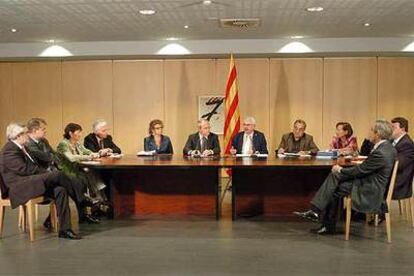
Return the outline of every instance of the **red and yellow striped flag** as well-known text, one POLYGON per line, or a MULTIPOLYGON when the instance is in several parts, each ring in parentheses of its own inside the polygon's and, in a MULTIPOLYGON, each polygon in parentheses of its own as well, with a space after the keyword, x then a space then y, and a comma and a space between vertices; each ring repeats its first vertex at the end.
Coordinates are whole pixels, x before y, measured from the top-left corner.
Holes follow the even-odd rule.
POLYGON ((236 67, 234 62, 233 55, 231 54, 229 74, 225 93, 225 110, 226 116, 224 126, 224 138, 225 154, 229 154, 232 144, 232 140, 235 135, 240 131, 240 123, 239 102, 238 91, 237 74, 236 67))

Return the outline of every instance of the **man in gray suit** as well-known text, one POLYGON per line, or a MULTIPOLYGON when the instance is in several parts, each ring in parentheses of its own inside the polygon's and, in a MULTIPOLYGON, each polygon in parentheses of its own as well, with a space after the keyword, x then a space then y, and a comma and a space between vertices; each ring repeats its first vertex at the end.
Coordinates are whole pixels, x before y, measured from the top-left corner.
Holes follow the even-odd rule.
POLYGON ((389 141, 392 133, 392 126, 388 121, 382 120, 377 120, 369 133, 369 140, 374 143, 374 147, 368 157, 362 164, 344 168, 338 165, 333 166, 332 171, 321 186, 311 202, 311 209, 304 212, 293 212, 298 216, 315 221, 319 221, 323 224, 317 229, 310 230, 314 233, 319 234, 335 234, 337 208, 339 204, 339 200, 344 196, 351 195, 352 201, 353 209, 359 212, 366 213, 376 213, 381 211, 381 208, 397 154, 395 149, 389 141))

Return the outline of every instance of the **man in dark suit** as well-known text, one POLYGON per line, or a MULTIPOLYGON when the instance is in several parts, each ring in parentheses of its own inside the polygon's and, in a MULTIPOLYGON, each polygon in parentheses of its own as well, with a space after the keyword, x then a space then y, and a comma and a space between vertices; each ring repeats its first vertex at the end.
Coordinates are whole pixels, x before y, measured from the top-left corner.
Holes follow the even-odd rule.
POLYGON ((84 139, 84 146, 88 149, 94 152, 98 152, 102 156, 106 156, 112 154, 112 153, 121 154, 121 150, 113 141, 111 135, 107 132, 109 131, 108 126, 106 121, 102 120, 97 120, 93 125, 93 133, 88 134, 84 139))
POLYGON ((414 173, 414 144, 412 140, 408 134, 408 120, 401 117, 397 117, 391 120, 393 131, 392 137, 393 139, 392 145, 394 146, 397 152, 399 163, 396 181, 393 194, 393 199, 397 200, 400 199, 410 198, 412 195, 412 184, 414 173))
POLYGON ((230 151, 231 154, 252 154, 257 153, 264 154, 268 154, 267 144, 266 139, 263 133, 259 131, 255 130, 256 124, 256 120, 252 117, 246 117, 243 123, 244 131, 240 132, 233 138, 232 143, 232 147, 230 151))
MULTIPOLYGON (((39 167, 47 171, 54 171, 59 169, 66 160, 55 151, 51 147, 46 137, 46 130, 47 124, 45 120, 40 118, 32 118, 27 122, 28 134, 28 139, 25 145, 30 155, 39 167)), ((72 187, 68 194, 75 203, 78 211, 79 219, 79 223, 85 222, 94 224, 99 223, 99 220, 87 212, 87 208, 93 205, 92 199, 85 196, 86 188, 86 183, 83 183, 81 179, 74 176, 68 177, 72 184, 70 187, 72 187)), ((44 221, 44 226, 49 229, 51 226, 50 216, 44 221)))
POLYGON ((306 127, 306 121, 299 119, 294 122, 293 131, 282 136, 280 144, 277 151, 280 155, 286 152, 290 153, 309 154, 316 154, 319 150, 313 139, 313 136, 309 135, 310 134, 305 133, 306 127))
POLYGON ((72 231, 71 227, 70 214, 68 195, 69 191, 72 190, 71 183, 65 175, 58 171, 47 171, 38 166, 34 158, 30 155, 25 147, 28 137, 26 127, 18 124, 12 123, 7 128, 7 133, 8 141, 3 148, 0 154, 0 166, 1 172, 11 203, 11 207, 15 208, 25 203, 32 198, 40 196, 45 196, 55 199, 59 223, 59 237, 69 239, 80 239, 81 237, 72 231))
POLYGON ((338 165, 333 166, 332 171, 321 186, 311 202, 311 209, 304 212, 294 212, 298 216, 316 221, 321 221, 322 225, 317 229, 313 229, 312 232, 318 234, 335 234, 337 208, 341 198, 348 195, 352 196, 352 206, 354 210, 364 213, 376 213, 380 212, 395 160, 396 160, 396 151, 389 141, 392 134, 392 127, 389 122, 382 120, 377 120, 375 124, 370 130, 369 139, 375 145, 372 151, 368 157, 362 164, 350 167, 344 168, 338 165))
POLYGON ((220 146, 218 138, 216 134, 210 132, 211 127, 209 121, 204 119, 198 120, 198 132, 189 136, 183 150, 183 154, 191 156, 198 155, 207 156, 220 154, 220 146))

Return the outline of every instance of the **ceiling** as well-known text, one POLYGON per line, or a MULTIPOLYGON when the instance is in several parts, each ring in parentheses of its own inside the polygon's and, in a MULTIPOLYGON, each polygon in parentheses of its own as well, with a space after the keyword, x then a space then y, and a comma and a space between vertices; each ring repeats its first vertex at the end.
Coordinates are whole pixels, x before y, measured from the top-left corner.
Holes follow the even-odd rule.
POLYGON ((172 36, 182 39, 262 39, 285 38, 297 35, 313 38, 340 37, 401 37, 414 36, 414 0, 218 0, 207 6, 196 0, 60 0, 0 0, 0 42, 41 42, 51 39, 68 42, 83 41, 97 41, 162 40, 172 36), (238 29, 220 28, 217 20, 222 18, 261 18, 261 24, 257 29, 238 29), (138 13, 143 9, 153 9, 157 11, 154 16, 145 16, 138 13), (306 7, 320 6, 325 9, 321 12, 307 12, 306 7), (11 28, 18 29, 15 33, 10 32, 11 28), (363 25, 367 22, 371 23, 368 28, 363 25), (187 30, 184 25, 190 25, 187 30))

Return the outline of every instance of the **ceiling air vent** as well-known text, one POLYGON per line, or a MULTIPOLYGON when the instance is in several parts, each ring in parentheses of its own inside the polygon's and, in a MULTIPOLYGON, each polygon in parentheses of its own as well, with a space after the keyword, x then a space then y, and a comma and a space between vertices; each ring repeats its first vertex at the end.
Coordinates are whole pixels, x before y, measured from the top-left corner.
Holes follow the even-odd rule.
POLYGON ((220 19, 220 27, 225 28, 233 28, 242 29, 255 28, 259 27, 261 22, 259 18, 236 18, 232 19, 220 19))

